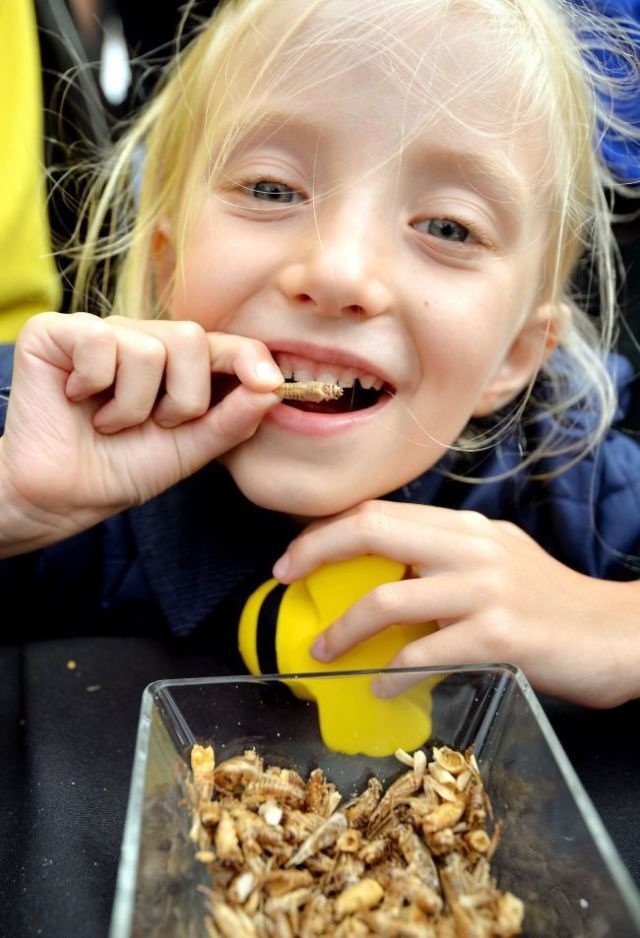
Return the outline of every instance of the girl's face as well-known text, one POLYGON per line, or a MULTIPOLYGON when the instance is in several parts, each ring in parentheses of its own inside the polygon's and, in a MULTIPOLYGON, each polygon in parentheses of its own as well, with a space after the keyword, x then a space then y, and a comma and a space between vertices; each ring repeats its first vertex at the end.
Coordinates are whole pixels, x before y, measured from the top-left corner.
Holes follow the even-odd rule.
MULTIPOLYGON (((337 61, 334 42, 327 52, 302 59, 289 81, 263 96, 251 128, 239 136, 221 174, 203 184, 190 218, 173 288, 171 316, 196 320, 207 329, 257 338, 266 344, 285 376, 341 383, 346 388, 341 401, 322 405, 280 404, 264 420, 254 437, 223 458, 243 493, 261 506, 309 517, 330 514, 398 488, 431 467, 456 440, 472 415, 488 414, 523 389, 543 359, 552 312, 538 302, 550 215, 543 207, 538 178, 548 147, 539 128, 515 129, 515 92, 482 76, 493 42, 472 17, 413 25, 408 36, 389 18, 384 27, 389 44, 402 41, 402 74, 383 55, 371 57, 365 49, 360 63, 337 61)), ((341 7, 345 0, 331 0, 328 9, 341 7)), ((307 30, 323 17, 316 13, 307 30)))

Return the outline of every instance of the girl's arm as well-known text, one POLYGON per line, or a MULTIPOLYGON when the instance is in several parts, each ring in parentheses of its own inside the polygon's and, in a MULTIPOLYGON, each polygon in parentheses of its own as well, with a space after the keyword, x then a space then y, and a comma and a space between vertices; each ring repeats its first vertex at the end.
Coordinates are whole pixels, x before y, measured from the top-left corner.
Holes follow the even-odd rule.
MULTIPOLYGON (((317 659, 330 662, 360 641, 394 623, 436 622, 439 630, 405 647, 388 665, 392 667, 430 666, 508 662, 519 666, 536 690, 589 706, 608 708, 640 696, 640 582, 616 582, 591 578, 562 565, 514 524, 490 520, 475 512, 384 502, 368 502, 335 518, 313 524, 294 540, 273 571, 285 583, 301 578, 321 563, 369 553, 381 554, 413 567, 415 578, 379 586, 354 605, 322 634, 313 649, 317 659)), ((389 680, 379 693, 398 692, 400 685, 389 680)))
POLYGON ((132 505, 146 501, 252 435, 266 413, 280 401, 272 391, 283 379, 263 344, 229 335, 207 334, 196 323, 129 320, 117 317, 102 320, 92 315, 44 313, 33 317, 24 327, 16 343, 13 380, 4 435, 0 442, 0 558, 22 553, 71 536, 132 505), (232 390, 216 399, 211 376, 230 375, 238 380, 232 390))

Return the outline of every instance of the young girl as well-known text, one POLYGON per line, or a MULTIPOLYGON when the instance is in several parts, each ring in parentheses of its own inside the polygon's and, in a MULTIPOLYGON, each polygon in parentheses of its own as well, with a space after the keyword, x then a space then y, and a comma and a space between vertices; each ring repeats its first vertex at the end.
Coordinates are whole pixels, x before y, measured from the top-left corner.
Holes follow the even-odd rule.
POLYGON ((406 647, 388 663, 391 667, 508 661, 520 665, 537 690, 595 706, 613 706, 640 694, 640 588, 636 582, 640 550, 640 452, 633 441, 610 430, 625 363, 605 355, 613 337, 615 286, 608 195, 619 187, 597 154, 601 134, 621 140, 626 129, 606 104, 628 92, 619 69, 606 74, 594 49, 611 48, 620 63, 632 61, 621 32, 558 0, 245 0, 226 4, 200 34, 116 151, 105 173, 85 229, 77 286, 85 309, 102 299, 107 316, 46 314, 30 320, 18 340, 0 459, 2 590, 17 595, 26 616, 61 611, 69 631, 98 620, 104 629, 203 631, 233 648, 238 611, 255 585, 272 573, 288 584, 330 561, 377 553, 407 565, 413 576, 370 591, 327 629, 312 647, 317 661, 327 663, 393 622, 435 622, 438 629, 406 647), (306 404, 282 401, 276 390, 284 380, 339 383, 345 391, 338 401, 306 404), (580 271, 598 275, 600 334, 574 287, 580 271))

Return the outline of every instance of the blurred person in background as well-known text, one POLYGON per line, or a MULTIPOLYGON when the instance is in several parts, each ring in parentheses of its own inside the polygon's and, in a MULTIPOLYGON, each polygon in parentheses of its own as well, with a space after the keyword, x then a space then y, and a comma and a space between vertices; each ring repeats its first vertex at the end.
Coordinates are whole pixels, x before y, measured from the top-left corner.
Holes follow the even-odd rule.
POLYGON ((34 6, 23 0, 3 0, 0 6, 0 179, 0 341, 12 341, 22 325, 33 313, 60 308, 61 286, 52 251, 47 211, 47 191, 44 167, 43 124, 43 101, 37 27, 34 6))

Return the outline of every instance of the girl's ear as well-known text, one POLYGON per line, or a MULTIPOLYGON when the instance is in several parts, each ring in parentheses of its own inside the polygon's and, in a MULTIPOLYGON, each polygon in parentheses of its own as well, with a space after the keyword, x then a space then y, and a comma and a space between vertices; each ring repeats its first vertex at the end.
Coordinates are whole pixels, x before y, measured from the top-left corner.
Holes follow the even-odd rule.
POLYGON ((556 304, 544 303, 537 307, 527 320, 519 333, 512 343, 497 371, 485 388, 473 413, 474 417, 485 417, 501 408, 512 400, 525 388, 540 369, 546 359, 556 347, 571 322, 571 310, 567 304, 556 304))
POLYGON ((171 226, 168 219, 163 219, 153 233, 151 245, 152 261, 153 293, 157 306, 166 309, 170 308, 170 302, 172 290, 172 282, 175 269, 175 252, 173 242, 171 226))

